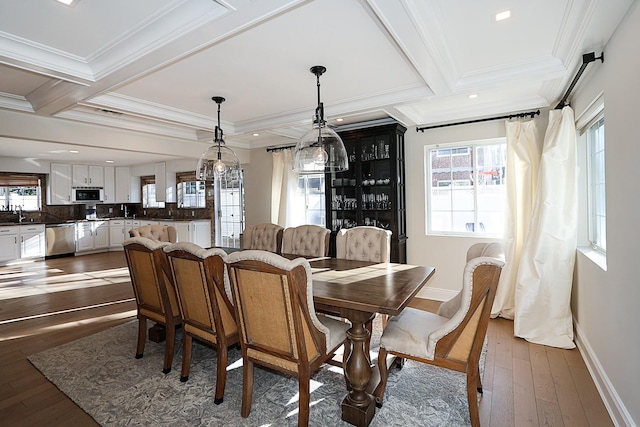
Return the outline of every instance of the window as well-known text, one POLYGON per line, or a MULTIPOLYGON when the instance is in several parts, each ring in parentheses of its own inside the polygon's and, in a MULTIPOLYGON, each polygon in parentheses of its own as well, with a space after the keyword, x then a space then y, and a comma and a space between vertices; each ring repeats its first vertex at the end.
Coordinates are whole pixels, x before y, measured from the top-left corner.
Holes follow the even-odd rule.
POLYGON ((158 202, 156 199, 156 195, 155 176, 141 176, 142 190, 142 204, 143 208, 165 208, 165 202, 158 202))
POLYGON ((227 174, 220 179, 216 178, 214 185, 215 194, 214 203, 217 213, 218 220, 215 223, 215 242, 216 246, 240 248, 240 236, 244 229, 244 192, 242 172, 239 177, 232 178, 231 174, 227 174))
POLYGON ((443 148, 439 147, 426 147, 425 158, 425 165, 427 172, 427 234, 476 234, 503 235, 503 207, 505 202, 506 146, 504 139, 500 139, 493 142, 485 141, 443 148))
POLYGON ((325 193, 325 174, 301 174, 298 179, 298 183, 297 196, 304 201, 305 212, 304 213, 304 224, 310 224, 326 226, 325 193))
POLYGON ((587 135, 587 148, 588 156, 587 173, 589 182, 588 191, 589 221, 589 238, 591 247, 603 253, 606 253, 606 208, 605 185, 605 150, 604 117, 600 116, 593 125, 588 128, 587 135))
POLYGON ((195 177, 195 173, 191 172, 184 173, 176 173, 178 203, 178 208, 206 208, 206 185, 205 181, 198 181, 195 177))
POLYGON ((28 211, 40 211, 42 204, 41 182, 39 178, 34 176, 10 175, 0 176, 0 210, 5 211, 15 211, 19 210, 28 211))

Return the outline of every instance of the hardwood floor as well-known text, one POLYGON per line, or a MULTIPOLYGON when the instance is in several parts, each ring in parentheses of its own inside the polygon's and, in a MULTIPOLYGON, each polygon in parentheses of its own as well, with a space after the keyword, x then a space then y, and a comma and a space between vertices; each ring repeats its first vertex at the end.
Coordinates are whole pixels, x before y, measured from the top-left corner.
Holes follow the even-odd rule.
MULTIPOLYGON (((0 267, 0 426, 93 426, 97 424, 34 368, 26 358, 30 355, 114 326, 135 317, 135 303, 123 252, 112 252, 100 254, 62 258, 13 266, 0 267)), ((490 321, 488 333, 488 350, 483 379, 484 394, 480 402, 482 426, 614 426, 609 416, 578 350, 563 350, 532 344, 513 337, 513 323, 507 320, 495 319, 490 321)), ((431 311, 436 311, 440 302, 416 299, 411 306, 431 311)), ((136 346, 132 342, 132 357, 136 346)))

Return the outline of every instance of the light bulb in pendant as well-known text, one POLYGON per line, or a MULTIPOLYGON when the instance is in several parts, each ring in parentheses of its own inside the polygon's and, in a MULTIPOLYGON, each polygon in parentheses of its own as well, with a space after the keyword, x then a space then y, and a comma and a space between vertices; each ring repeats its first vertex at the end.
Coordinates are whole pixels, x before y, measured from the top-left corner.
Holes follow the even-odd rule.
POLYGON ((328 162, 329 156, 326 150, 322 146, 318 146, 315 151, 313 156, 313 160, 315 164, 320 165, 324 165, 328 162))

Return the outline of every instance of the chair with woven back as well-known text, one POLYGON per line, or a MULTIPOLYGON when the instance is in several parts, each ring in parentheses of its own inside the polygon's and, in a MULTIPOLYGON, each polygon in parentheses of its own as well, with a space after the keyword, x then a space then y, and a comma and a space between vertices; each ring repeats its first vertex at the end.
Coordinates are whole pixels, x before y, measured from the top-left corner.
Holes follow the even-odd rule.
POLYGON ((253 369, 256 364, 295 376, 299 383, 299 403, 298 426, 307 426, 309 421, 310 381, 311 374, 321 367, 347 339, 346 332, 351 325, 344 322, 316 315, 313 300, 313 289, 309 262, 303 258, 289 260, 279 255, 264 251, 248 250, 231 253, 228 258, 229 273, 240 332, 243 361, 243 391, 241 417, 248 417, 251 410, 253 387, 253 369))
POLYGON ((177 240, 177 232, 175 227, 168 225, 151 224, 142 226, 129 230, 130 237, 145 237, 155 241, 175 243, 177 240))
POLYGON ((328 256, 329 246, 330 230, 324 227, 316 225, 302 225, 295 227, 289 227, 284 229, 282 241, 282 253, 304 256, 320 257, 324 257, 328 256))
POLYGON ((238 329, 236 325, 234 309, 231 300, 231 292, 225 267, 226 254, 223 250, 216 248, 206 250, 193 243, 185 242, 171 245, 164 248, 168 261, 182 316, 183 332, 183 355, 180 381, 184 382, 188 380, 191 360, 193 338, 214 347, 217 353, 215 405, 223 402, 226 379, 226 372, 228 357, 228 347, 238 343, 238 329))
POLYGON ((129 271, 137 305, 137 316, 139 324, 136 357, 142 359, 147 336, 146 320, 149 319, 166 327, 166 339, 163 372, 167 375, 171 370, 175 346, 175 328, 182 322, 174 289, 167 274, 166 258, 163 249, 169 242, 159 242, 143 237, 134 237, 124 241, 123 245, 129 271))
POLYGON ((475 427, 480 426, 477 392, 483 393, 479 369, 479 361, 485 338, 491 310, 504 260, 501 248, 497 243, 486 244, 481 243, 472 246, 469 250, 467 263, 464 268, 462 290, 436 314, 408 307, 399 315, 390 319, 381 336, 378 363, 380 374, 380 381, 374 392, 377 404, 382 405, 388 374, 387 354, 393 355, 465 373, 468 404, 471 424, 475 427))

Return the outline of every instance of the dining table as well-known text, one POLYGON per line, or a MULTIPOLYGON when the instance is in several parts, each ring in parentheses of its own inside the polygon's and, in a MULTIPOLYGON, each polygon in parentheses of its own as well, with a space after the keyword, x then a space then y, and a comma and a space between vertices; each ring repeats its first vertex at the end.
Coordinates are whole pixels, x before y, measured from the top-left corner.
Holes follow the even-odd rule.
POLYGON ((317 312, 336 315, 348 319, 352 324, 347 333, 348 340, 344 350, 346 354, 346 364, 344 372, 348 385, 348 392, 341 405, 342 419, 350 424, 358 426, 368 426, 372 421, 376 407, 374 398, 370 393, 377 384, 372 379, 373 366, 369 354, 371 334, 367 327, 377 313, 393 316, 399 315, 420 290, 436 272, 434 267, 389 263, 378 263, 332 258, 309 259, 312 272, 314 305, 317 312))

